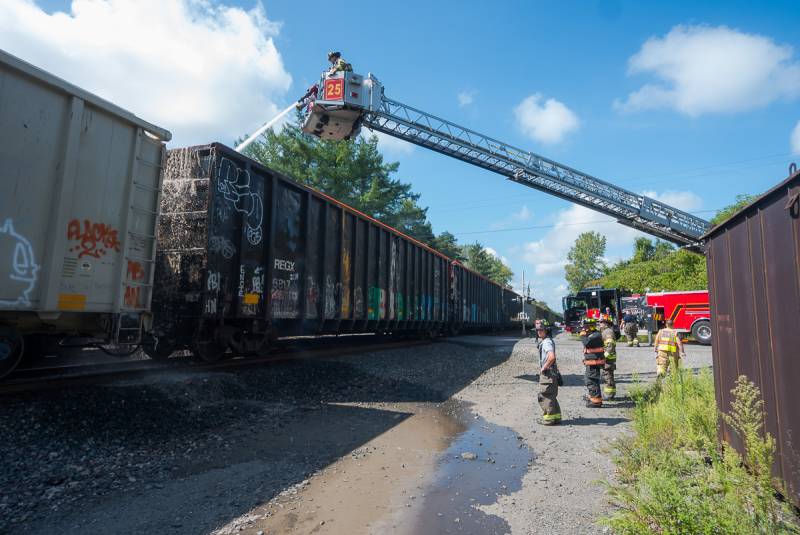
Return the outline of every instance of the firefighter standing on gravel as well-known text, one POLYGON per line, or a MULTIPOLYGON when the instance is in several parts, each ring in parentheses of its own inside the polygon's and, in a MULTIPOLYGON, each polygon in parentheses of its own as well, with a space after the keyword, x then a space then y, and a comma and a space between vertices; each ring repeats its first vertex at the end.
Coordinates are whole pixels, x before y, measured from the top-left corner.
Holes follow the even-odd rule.
POLYGON ((623 318, 623 328, 627 338, 629 347, 635 346, 639 347, 638 334, 639 325, 636 316, 630 312, 626 312, 623 318))
POLYGON ((596 328, 597 320, 593 318, 586 318, 583 322, 583 327, 580 333, 581 341, 584 347, 583 352, 583 360, 585 367, 585 381, 588 391, 588 395, 586 398, 586 406, 592 408, 597 408, 602 407, 602 397, 600 385, 602 371, 605 365, 605 361, 604 354, 605 350, 603 340, 601 335, 596 328))
POLYGON ((656 336, 655 347, 657 370, 657 377, 660 378, 666 374, 671 365, 676 371, 679 367, 681 358, 686 356, 679 334, 674 328, 674 324, 672 320, 666 320, 666 327, 658 331, 656 336))
POLYGON ((604 346, 604 355, 605 363, 602 372, 603 384, 603 398, 609 400, 614 400, 616 395, 616 386, 614 374, 616 367, 617 354, 616 353, 616 334, 613 328, 613 321, 610 319, 605 319, 601 321, 601 334, 604 346))
POLYGON ((555 345, 552 336, 551 327, 545 319, 536 322, 537 343, 540 356, 539 390, 538 395, 538 402, 543 412, 542 425, 558 425, 561 421, 561 415, 560 408, 557 398, 559 383, 559 374, 556 361, 555 345))

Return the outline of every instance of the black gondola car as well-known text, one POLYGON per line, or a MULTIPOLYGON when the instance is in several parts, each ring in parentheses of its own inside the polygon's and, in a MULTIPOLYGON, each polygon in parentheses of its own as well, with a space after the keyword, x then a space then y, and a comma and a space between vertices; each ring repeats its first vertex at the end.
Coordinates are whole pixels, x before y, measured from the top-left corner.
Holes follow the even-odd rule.
POLYGON ((321 193, 296 182, 220 144, 169 150, 165 175, 153 301, 153 325, 143 347, 152 357, 164 357, 177 348, 190 347, 196 356, 206 361, 218 360, 229 348, 238 353, 261 352, 275 336, 330 333, 386 332, 416 332, 426 335, 469 328, 500 328, 505 322, 501 287, 421 243, 321 193))

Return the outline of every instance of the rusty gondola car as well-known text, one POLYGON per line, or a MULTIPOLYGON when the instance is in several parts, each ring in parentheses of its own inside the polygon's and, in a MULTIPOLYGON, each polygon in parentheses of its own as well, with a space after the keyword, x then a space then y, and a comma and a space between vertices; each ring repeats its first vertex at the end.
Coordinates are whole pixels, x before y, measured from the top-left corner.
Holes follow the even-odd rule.
MULTIPOLYGON (((800 173, 793 165, 788 178, 712 229, 703 237, 707 242, 709 291, 714 342, 712 347, 716 397, 719 410, 730 411, 732 398, 731 391, 739 375, 744 375, 760 388, 764 401, 765 429, 775 438, 776 456, 772 472, 786 482, 786 498, 800 507, 800 450, 796 438, 800 432, 800 413, 798 409, 797 380, 800 375, 800 361, 797 348, 797 328, 800 315, 800 173)), ((726 421, 720 420, 720 437, 741 451, 743 447, 741 439, 726 421)))
POLYGON ((162 200, 153 309, 153 331, 144 338, 144 349, 153 358, 164 358, 180 347, 189 347, 200 360, 211 361, 221 358, 230 348, 237 353, 259 353, 277 336, 330 333, 415 332, 424 335, 504 327, 503 288, 429 247, 324 194, 300 184, 219 143, 168 151, 162 200))

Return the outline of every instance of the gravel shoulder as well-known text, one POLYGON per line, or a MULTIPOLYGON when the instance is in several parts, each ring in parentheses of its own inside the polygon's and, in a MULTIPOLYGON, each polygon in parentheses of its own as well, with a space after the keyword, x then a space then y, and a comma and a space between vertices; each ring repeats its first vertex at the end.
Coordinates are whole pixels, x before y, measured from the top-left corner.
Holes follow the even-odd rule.
MULTIPOLYGON (((536 400, 536 342, 512 337, 470 336, 417 347, 347 357, 287 362, 264 368, 205 374, 164 374, 143 380, 80 388, 72 391, 2 399, 0 430, 7 444, 0 472, 0 504, 0 533, 351 533, 457 532, 462 533, 572 533, 589 531, 606 504, 602 489, 593 482, 611 477, 613 468, 599 448, 628 428, 625 409, 630 403, 622 400, 598 410, 581 407, 580 398, 584 392, 579 343, 563 335, 557 339, 559 365, 567 381, 559 396, 565 423, 550 429, 535 423, 540 413, 536 400), (474 451, 476 459, 459 456, 474 451)), ((652 348, 620 348, 618 375, 622 397, 634 374, 651 379, 654 363, 652 348)), ((687 366, 710 366, 710 349, 690 345, 687 366)))

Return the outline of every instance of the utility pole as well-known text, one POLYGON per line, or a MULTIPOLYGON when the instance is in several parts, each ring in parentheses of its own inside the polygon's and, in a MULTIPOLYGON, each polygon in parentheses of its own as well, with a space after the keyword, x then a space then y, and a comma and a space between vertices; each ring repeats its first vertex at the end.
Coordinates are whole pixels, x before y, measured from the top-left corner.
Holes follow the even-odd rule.
POLYGON ((525 310, 525 272, 523 269, 522 276, 522 294, 520 297, 522 302, 522 306, 521 308, 522 312, 520 317, 522 326, 522 336, 524 337, 526 334, 525 317, 526 319, 525 310))

